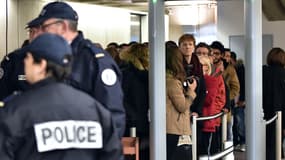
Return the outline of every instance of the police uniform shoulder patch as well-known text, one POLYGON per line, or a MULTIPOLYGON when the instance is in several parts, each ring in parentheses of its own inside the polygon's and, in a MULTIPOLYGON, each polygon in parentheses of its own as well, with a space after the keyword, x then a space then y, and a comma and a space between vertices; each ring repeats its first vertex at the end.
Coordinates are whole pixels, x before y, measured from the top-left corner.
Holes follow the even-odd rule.
POLYGON ((104 69, 101 74, 101 79, 105 85, 111 86, 115 84, 117 80, 117 76, 114 70, 113 70, 109 68, 105 69, 104 69))
POLYGON ((1 66, 0 68, 0 79, 2 79, 4 75, 4 70, 1 66))
POLYGON ((0 108, 3 107, 4 107, 4 102, 0 101, 0 108))

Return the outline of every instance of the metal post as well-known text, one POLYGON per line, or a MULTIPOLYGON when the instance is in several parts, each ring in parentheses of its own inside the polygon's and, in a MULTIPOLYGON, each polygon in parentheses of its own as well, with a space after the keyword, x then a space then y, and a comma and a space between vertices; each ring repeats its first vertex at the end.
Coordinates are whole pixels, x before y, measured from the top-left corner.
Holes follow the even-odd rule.
POLYGON ((225 148, 225 143, 227 140, 227 115, 225 112, 222 117, 222 150, 226 149, 225 148))
POLYGON ((282 148, 281 150, 282 142, 282 112, 280 111, 277 112, 276 128, 276 160, 281 160, 281 154, 282 148))
POLYGON ((244 0, 245 20, 245 40, 246 52, 245 65, 247 69, 245 70, 246 86, 246 135, 247 150, 246 159, 251 160, 265 160, 265 121, 263 120, 262 97, 262 13, 261 0, 244 0))
POLYGON ((166 101, 165 97, 166 93, 165 74, 165 36, 164 13, 164 0, 149 0, 149 36, 150 58, 149 82, 150 104, 150 115, 151 119, 150 126, 150 156, 151 160, 166 160, 166 101))
POLYGON ((193 160, 197 160, 197 117, 195 116, 193 116, 193 120, 192 131, 192 158, 193 160))

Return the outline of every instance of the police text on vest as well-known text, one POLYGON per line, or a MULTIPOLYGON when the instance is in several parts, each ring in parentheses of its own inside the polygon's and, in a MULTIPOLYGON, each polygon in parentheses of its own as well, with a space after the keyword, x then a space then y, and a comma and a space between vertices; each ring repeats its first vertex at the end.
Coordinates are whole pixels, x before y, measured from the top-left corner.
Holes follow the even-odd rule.
POLYGON ((35 132, 36 139, 38 151, 42 152, 59 149, 80 148, 84 149, 89 149, 102 148, 102 127, 98 122, 94 121, 81 121, 68 120, 64 121, 52 121, 43 123, 35 124, 34 128, 35 132))

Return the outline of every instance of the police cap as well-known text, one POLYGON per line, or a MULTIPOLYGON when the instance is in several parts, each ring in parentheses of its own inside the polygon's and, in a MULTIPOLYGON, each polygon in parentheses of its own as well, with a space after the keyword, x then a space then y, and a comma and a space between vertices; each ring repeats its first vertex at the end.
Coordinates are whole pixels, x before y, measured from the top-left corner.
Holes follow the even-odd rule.
POLYGON ((36 18, 27 23, 27 27, 33 26, 37 26, 41 24, 45 21, 50 18, 58 18, 71 20, 76 21, 78 21, 78 16, 76 11, 68 4, 64 2, 51 2, 44 6, 39 16, 36 18))
POLYGON ((24 52, 29 52, 33 55, 47 60, 62 66, 64 66, 70 63, 70 59, 66 56, 72 54, 72 51, 70 46, 66 40, 62 37, 58 35, 49 33, 44 33, 36 38, 27 46, 23 48, 24 52))

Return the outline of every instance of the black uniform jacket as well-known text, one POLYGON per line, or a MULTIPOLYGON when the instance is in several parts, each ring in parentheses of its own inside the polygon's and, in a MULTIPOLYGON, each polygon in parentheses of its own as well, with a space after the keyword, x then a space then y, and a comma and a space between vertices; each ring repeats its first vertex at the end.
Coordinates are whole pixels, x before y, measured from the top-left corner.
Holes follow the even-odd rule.
POLYGON ((0 159, 3 160, 75 160, 117 160, 122 154, 122 149, 120 141, 113 126, 110 112, 90 96, 65 84, 55 82, 54 80, 47 79, 32 85, 32 88, 22 94, 15 97, 4 106, 4 108, 0 108, 0 159))
POLYGON ((5 56, 1 62, 0 75, 0 101, 2 101, 16 91, 23 91, 27 89, 29 85, 26 81, 25 79, 24 68, 24 61, 25 55, 21 49, 18 49, 5 56))
POLYGON ((71 44, 74 58, 72 69, 72 74, 69 83, 76 88, 82 90, 90 95, 100 102, 104 106, 111 111, 118 133, 122 137, 125 129, 125 110, 123 106, 123 91, 121 85, 122 76, 121 72, 116 63, 111 56, 107 52, 102 49, 97 47, 90 41, 86 40, 80 31, 78 35, 71 44))

